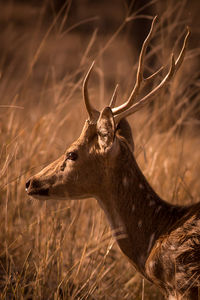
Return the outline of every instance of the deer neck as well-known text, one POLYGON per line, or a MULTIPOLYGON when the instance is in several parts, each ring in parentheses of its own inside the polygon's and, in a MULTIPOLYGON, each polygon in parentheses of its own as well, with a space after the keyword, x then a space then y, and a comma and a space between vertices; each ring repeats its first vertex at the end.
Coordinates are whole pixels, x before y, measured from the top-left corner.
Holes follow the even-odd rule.
POLYGON ((145 267, 145 263, 153 246, 158 238, 166 233, 173 225, 184 213, 184 208, 172 205, 164 201, 157 195, 149 184, 140 170, 132 154, 126 152, 124 157, 117 161, 116 168, 111 169, 107 177, 107 182, 108 186, 104 185, 104 188, 97 198, 109 221, 118 244, 121 249, 124 253, 131 261, 138 271, 140 271, 146 278, 145 267))

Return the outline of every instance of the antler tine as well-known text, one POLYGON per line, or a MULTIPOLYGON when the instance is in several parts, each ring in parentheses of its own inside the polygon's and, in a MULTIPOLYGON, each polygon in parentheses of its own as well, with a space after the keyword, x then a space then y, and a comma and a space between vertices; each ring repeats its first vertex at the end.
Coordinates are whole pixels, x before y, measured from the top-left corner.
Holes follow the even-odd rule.
POLYGON ((88 92, 88 82, 90 75, 95 63, 95 61, 93 61, 84 79, 82 88, 83 96, 87 111, 89 116, 89 120, 92 121, 94 118, 95 113, 97 112, 93 107, 90 102, 88 92))
POLYGON ((115 106, 117 97, 117 93, 119 85, 117 84, 115 88, 112 96, 109 104, 109 107, 112 108, 115 106))
POLYGON ((176 61, 174 59, 174 55, 172 52, 170 68, 167 74, 158 86, 157 86, 149 93, 131 107, 125 111, 124 111, 119 114, 114 116, 115 120, 117 124, 121 119, 130 115, 141 109, 141 108, 147 104, 150 99, 151 98, 164 86, 171 80, 176 73, 180 67, 184 59, 185 54, 187 46, 188 39, 190 34, 190 30, 187 26, 187 33, 184 39, 183 45, 179 55, 176 61))
POLYGON ((174 72, 177 72, 181 65, 184 59, 185 53, 186 52, 188 39, 191 33, 188 26, 187 27, 187 31, 186 35, 184 39, 183 46, 179 55, 177 59, 175 65, 176 63, 176 71, 174 72))
POLYGON ((139 58, 138 68, 137 71, 136 82, 134 87, 127 101, 121 105, 117 107, 112 109, 113 115, 115 115, 119 114, 128 109, 132 105, 136 98, 138 94, 142 83, 144 79, 143 77, 144 59, 146 51, 148 45, 150 40, 153 33, 154 25, 157 18, 157 16, 156 15, 153 19, 149 33, 143 43, 139 58))

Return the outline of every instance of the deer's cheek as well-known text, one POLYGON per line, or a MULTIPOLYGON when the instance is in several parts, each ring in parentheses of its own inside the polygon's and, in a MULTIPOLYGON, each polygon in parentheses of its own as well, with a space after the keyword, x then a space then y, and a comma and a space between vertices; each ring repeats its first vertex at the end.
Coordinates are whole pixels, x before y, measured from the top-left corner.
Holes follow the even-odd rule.
POLYGON ((54 185, 49 188, 49 196, 53 199, 64 199, 68 200, 66 199, 71 199, 71 198, 68 192, 69 188, 68 187, 69 184, 66 184, 63 180, 61 181, 57 181, 54 185))

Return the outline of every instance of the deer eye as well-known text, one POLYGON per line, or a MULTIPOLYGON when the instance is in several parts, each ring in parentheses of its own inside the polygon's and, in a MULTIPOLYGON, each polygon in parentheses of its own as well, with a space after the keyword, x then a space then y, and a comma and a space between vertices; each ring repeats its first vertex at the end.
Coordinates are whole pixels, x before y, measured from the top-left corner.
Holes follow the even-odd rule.
POLYGON ((69 152, 67 155, 67 159, 75 161, 78 157, 78 154, 75 152, 69 152))

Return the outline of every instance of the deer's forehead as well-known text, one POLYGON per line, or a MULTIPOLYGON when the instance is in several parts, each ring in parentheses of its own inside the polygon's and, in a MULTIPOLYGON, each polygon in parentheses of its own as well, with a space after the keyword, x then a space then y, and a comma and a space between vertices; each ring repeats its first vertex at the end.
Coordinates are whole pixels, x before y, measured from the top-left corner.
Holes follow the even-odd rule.
POLYGON ((66 151, 67 152, 80 151, 78 152, 83 151, 87 148, 90 148, 93 140, 96 133, 96 124, 92 124, 87 121, 86 121, 81 133, 79 137, 66 151))
POLYGON ((88 140, 93 137, 93 136, 97 131, 96 126, 97 125, 92 123, 88 120, 86 120, 86 121, 83 128, 79 139, 88 140))
POLYGON ((88 121, 86 121, 81 133, 78 139, 73 145, 76 147, 81 148, 82 146, 87 147, 87 146, 90 147, 91 143, 93 140, 97 132, 96 128, 96 124, 92 124, 88 121))

